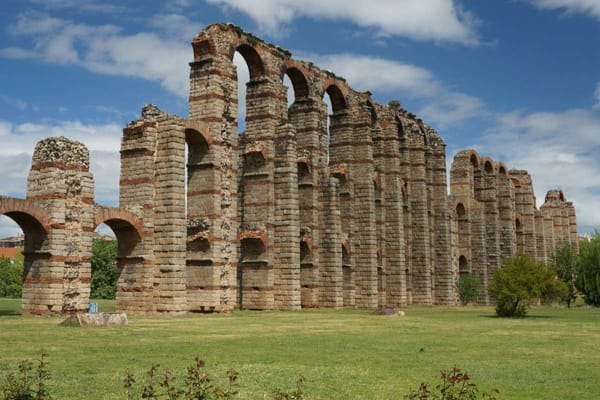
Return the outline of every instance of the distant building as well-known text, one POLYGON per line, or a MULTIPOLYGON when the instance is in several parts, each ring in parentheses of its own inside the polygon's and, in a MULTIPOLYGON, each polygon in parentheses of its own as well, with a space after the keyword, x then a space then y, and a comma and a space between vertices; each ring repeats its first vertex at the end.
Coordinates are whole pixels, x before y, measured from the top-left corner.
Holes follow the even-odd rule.
POLYGON ((0 248, 15 248, 20 247, 20 248, 24 247, 24 238, 23 234, 18 236, 9 237, 1 239, 0 240, 0 248))

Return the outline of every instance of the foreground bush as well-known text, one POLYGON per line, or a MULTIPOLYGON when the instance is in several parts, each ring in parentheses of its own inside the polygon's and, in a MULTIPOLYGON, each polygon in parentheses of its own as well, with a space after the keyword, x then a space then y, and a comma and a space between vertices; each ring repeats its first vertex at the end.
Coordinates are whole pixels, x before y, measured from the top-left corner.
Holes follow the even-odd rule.
POLYGON ((566 296, 567 307, 570 308, 572 302, 576 299, 577 291, 576 285, 577 271, 577 265, 578 257, 574 248, 570 243, 565 243, 556 249, 553 255, 552 260, 558 278, 562 280, 567 285, 568 289, 567 298, 566 296))
POLYGON ((425 383, 421 383, 420 387, 416 390, 412 391, 407 395, 403 397, 408 400, 475 400, 480 399, 495 400, 499 390, 492 389, 490 393, 484 392, 480 394, 476 385, 470 381, 471 377, 467 372, 463 372, 459 368, 455 367, 450 371, 441 371, 441 378, 442 382, 433 389, 431 389, 429 384, 425 383))
POLYGON ((39 357, 37 367, 34 372, 33 366, 31 362, 25 360, 18 363, 16 372, 10 372, 5 376, 0 385, 0 400, 52 400, 47 387, 47 382, 51 378, 47 368, 48 366, 46 359, 47 354, 42 350, 39 357))
POLYGON ((479 278, 473 275, 469 274, 460 276, 457 282, 457 286, 458 294, 461 304, 464 305, 475 302, 477 300, 481 286, 481 282, 479 278))
POLYGON ((566 298, 568 291, 566 284, 556 278, 555 271, 544 264, 536 261, 525 255, 519 255, 513 258, 506 259, 500 268, 496 270, 488 289, 490 296, 496 299, 496 314, 502 317, 525 316, 528 302, 539 299, 547 301, 558 300, 566 298))

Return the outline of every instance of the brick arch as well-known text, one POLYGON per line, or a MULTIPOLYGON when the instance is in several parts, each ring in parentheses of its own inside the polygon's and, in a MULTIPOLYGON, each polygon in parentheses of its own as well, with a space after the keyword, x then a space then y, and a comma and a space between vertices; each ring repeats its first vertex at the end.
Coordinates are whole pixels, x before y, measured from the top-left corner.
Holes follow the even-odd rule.
POLYGON ((499 175, 503 175, 507 177, 508 177, 508 170, 503 162, 499 162, 496 164, 497 170, 499 175))
POLYGON ((109 226, 116 235, 118 243, 118 257, 124 257, 132 256, 141 242, 143 235, 142 221, 130 212, 119 208, 103 207, 98 207, 95 212, 94 217, 94 230, 103 223, 109 226))
POLYGON ((365 100, 365 104, 369 110, 371 123, 374 127, 377 122, 378 122, 378 117, 376 107, 376 103, 369 97, 365 100))
POLYGON ((482 166, 483 171, 484 171, 488 174, 495 174, 496 172, 495 164, 493 160, 489 157, 485 156, 487 157, 482 157, 480 161, 480 166, 482 166))
POLYGON ((266 70, 265 65, 261 56, 255 47, 254 47, 245 40, 234 40, 230 46, 230 55, 229 53, 230 60, 233 60, 233 56, 236 51, 242 55, 248 67, 251 81, 258 79, 266 75, 266 70))
POLYGON ((23 231, 25 236, 25 252, 32 252, 40 249, 43 245, 51 228, 51 219, 47 212, 33 201, 13 198, 0 198, 0 214, 5 215, 17 223, 23 231))
POLYGON ((341 110, 348 108, 347 97, 347 90, 345 85, 341 85, 338 79, 332 78, 328 78, 324 83, 322 89, 322 97, 326 92, 329 96, 331 101, 332 107, 334 113, 341 110))
POLYGON ((294 91, 294 95, 296 99, 308 97, 309 95, 309 90, 307 78, 308 74, 306 70, 298 63, 297 63, 292 60, 288 60, 283 64, 282 69, 282 75, 281 77, 283 81, 283 75, 287 75, 291 80, 294 91))
POLYGON ((189 144, 193 144, 204 141, 209 146, 212 142, 212 137, 210 129, 206 126, 197 121, 187 119, 185 122, 185 130, 186 142, 189 144))

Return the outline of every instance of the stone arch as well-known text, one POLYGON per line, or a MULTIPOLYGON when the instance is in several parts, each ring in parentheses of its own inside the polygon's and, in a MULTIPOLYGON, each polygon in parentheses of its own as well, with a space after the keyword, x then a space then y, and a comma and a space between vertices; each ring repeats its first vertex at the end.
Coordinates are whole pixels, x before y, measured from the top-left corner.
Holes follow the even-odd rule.
POLYGON ((504 175, 502 176, 508 177, 508 174, 507 169, 504 163, 500 162, 498 163, 497 164, 497 170, 499 175, 504 175))
POLYGON ((287 75, 292 83, 294 94, 295 99, 305 98, 309 96, 309 91, 308 82, 306 78, 307 74, 302 67, 293 63, 287 63, 282 67, 284 67, 282 75, 287 75))
POLYGON ((398 137, 401 141, 402 140, 406 139, 406 133, 402 119, 398 116, 396 114, 395 119, 395 120, 397 127, 397 131, 398 137))
POLYGON ((480 161, 479 157, 477 153, 473 151, 470 156, 469 160, 474 169, 479 169, 480 165, 480 161))
POLYGON ((480 165, 483 164, 483 170, 486 174, 490 175, 496 173, 495 165, 491 158, 487 157, 484 157, 480 159, 480 165))
POLYGON ((376 109, 374 104, 372 100, 371 99, 367 99, 366 102, 365 102, 370 114, 370 121, 373 126, 377 123, 377 118, 378 120, 376 109))
POLYGON ((142 242, 142 223, 135 215, 127 211, 118 208, 98 207, 94 216, 94 229, 103 223, 107 225, 112 229, 116 236, 119 244, 118 251, 118 257, 130 257, 139 251, 138 245, 142 242))
POLYGON ((120 208, 98 207, 94 215, 94 229, 103 223, 109 226, 116 235, 118 245, 117 256, 117 266, 118 278, 116 284, 116 310, 134 313, 147 313, 152 311, 152 299, 150 295, 153 288, 152 282, 152 268, 142 268, 146 262, 142 250, 143 244, 142 223, 136 216, 129 212, 120 208))
POLYGON ((29 253, 39 251, 43 246, 46 241, 51 225, 49 216, 45 210, 30 200, 17 199, 13 198, 2 198, 0 201, 0 214, 5 215, 15 221, 23 231, 25 238, 25 244, 24 253, 29 253))
POLYGON ((463 276, 471 274, 470 273, 470 269, 468 263, 467 257, 464 255, 460 255, 459 260, 459 276, 463 276))
POLYGON ((236 51, 241 54, 247 64, 251 81, 261 78, 265 75, 265 68, 264 63, 260 55, 254 47, 246 43, 242 42, 242 43, 232 45, 230 53, 230 60, 233 60, 233 56, 236 51))
POLYGON ((324 86, 323 96, 326 92, 329 96, 331 101, 332 109, 334 113, 348 108, 346 97, 342 88, 334 81, 328 80, 324 86))

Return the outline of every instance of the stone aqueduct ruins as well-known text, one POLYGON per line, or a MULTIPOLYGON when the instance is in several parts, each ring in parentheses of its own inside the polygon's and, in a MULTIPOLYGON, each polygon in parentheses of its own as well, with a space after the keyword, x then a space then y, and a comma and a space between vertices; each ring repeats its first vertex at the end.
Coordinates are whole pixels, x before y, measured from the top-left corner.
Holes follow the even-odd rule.
POLYGON ((117 309, 132 313, 226 312, 234 308, 295 310, 305 306, 325 308, 399 306, 410 304, 456 304, 456 280, 460 274, 475 274, 484 282, 479 302, 488 303, 486 285, 503 259, 522 252, 546 262, 557 245, 567 242, 577 245, 576 211, 560 190, 549 191, 544 205, 537 210, 530 174, 522 170, 507 170, 506 166, 469 150, 458 152, 452 164, 448 191, 445 145, 438 133, 394 102, 384 106, 373 102, 369 92, 356 92, 341 78, 310 63, 293 59, 289 52, 264 42, 230 24, 213 24, 193 38, 188 119, 167 114, 152 106, 145 106, 140 119, 123 128, 119 208, 95 205, 93 178, 89 171, 88 150, 80 143, 61 138, 43 139, 35 148, 26 199, 0 198, 0 212, 15 220, 26 234, 23 313, 73 313, 87 309, 90 290, 90 262, 93 232, 100 223, 108 224, 118 239, 117 309), (246 95, 245 131, 238 135, 237 74, 232 60, 235 50, 243 56, 251 72, 246 95), (288 107, 284 74, 291 80, 296 100, 288 107), (323 96, 329 94, 333 111, 329 117, 323 96))

